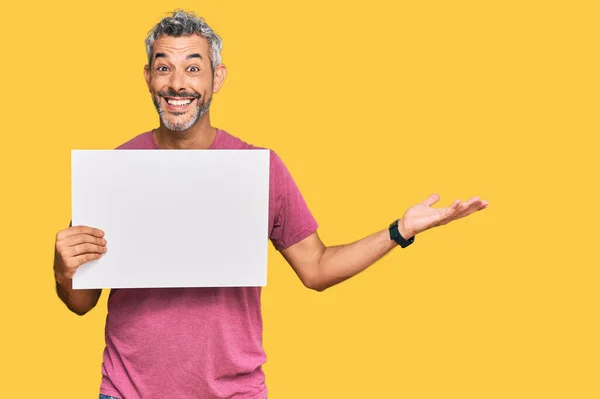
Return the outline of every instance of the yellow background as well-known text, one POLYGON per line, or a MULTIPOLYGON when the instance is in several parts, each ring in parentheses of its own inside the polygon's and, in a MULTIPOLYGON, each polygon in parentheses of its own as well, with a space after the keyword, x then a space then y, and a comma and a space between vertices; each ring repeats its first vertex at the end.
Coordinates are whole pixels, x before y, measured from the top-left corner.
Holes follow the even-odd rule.
POLYGON ((230 72, 222 92, 212 102, 213 123, 248 142, 277 150, 291 171, 321 226, 320 233, 326 244, 347 243, 381 229, 431 192, 441 194, 440 207, 477 194, 491 203, 488 209, 471 217, 422 234, 408 250, 397 249, 367 271, 321 294, 305 289, 279 254, 271 248, 267 287, 263 293, 267 383, 273 398, 600 398, 599 264, 597 255, 599 106, 598 3, 578 1, 410 1, 327 2, 322 0, 294 2, 173 1, 117 2, 14 2, 1 6, 2 97, 1 142, 1 335, 0 368, 2 396, 21 398, 97 398, 107 294, 103 295, 97 308, 83 318, 71 314, 55 296, 52 267, 54 237, 70 220, 70 149, 110 149, 157 125, 158 120, 143 80, 145 34, 165 13, 179 6, 202 14, 224 39, 223 58, 230 72))

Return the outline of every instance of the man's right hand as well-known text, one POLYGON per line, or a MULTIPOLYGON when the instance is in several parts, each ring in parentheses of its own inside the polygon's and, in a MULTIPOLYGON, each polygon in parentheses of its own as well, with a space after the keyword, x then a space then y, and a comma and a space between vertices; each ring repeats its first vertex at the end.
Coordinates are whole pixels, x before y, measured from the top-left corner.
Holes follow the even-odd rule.
POLYGON ((103 231, 99 229, 86 226, 73 226, 59 232, 56 237, 54 270, 56 280, 59 284, 65 281, 72 279, 77 269, 83 264, 93 260, 99 259, 107 250, 103 231))

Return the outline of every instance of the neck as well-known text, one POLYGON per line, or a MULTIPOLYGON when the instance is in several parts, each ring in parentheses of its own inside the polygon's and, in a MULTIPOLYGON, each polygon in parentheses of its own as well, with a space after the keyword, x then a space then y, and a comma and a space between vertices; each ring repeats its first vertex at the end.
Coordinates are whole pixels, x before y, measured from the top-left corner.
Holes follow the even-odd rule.
POLYGON ((159 127, 153 131, 154 139, 160 149, 206 149, 210 147, 217 133, 217 129, 211 125, 208 112, 192 126, 188 129, 183 131, 173 131, 168 129, 161 121, 159 127))

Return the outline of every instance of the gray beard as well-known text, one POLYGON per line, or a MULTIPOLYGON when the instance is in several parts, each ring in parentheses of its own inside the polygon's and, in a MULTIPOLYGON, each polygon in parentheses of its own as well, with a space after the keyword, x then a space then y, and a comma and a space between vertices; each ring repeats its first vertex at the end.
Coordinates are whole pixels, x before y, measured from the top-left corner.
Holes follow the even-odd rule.
MULTIPOLYGON (((201 104, 198 98, 198 105, 195 110, 194 114, 191 116, 189 120, 181 122, 172 122, 168 120, 166 116, 166 112, 160 107, 160 98, 158 99, 153 95, 153 102, 162 122, 166 128, 172 131, 184 131, 188 129, 194 125, 198 120, 208 113, 212 100, 212 96, 205 104, 204 100, 201 104)), ((182 114, 170 114, 177 116, 182 114)))

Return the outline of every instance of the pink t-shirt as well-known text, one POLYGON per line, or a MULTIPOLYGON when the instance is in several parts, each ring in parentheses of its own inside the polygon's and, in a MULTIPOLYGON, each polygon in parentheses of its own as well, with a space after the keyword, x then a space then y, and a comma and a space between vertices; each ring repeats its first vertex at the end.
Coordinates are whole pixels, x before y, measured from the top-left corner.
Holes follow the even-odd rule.
MULTIPOLYGON (((123 399, 156 399, 165 398, 188 399, 266 399, 267 391, 262 365, 267 360, 262 344, 261 287, 226 287, 219 288, 114 289, 110 292, 105 332, 106 346, 103 355, 101 393, 123 399)), ((289 172, 280 158, 271 150, 270 164, 269 237, 275 248, 284 249, 305 238, 317 229, 317 224, 289 172)), ((252 149, 257 148, 219 129, 210 149, 252 149)), ((151 132, 145 132, 122 145, 117 149, 158 149, 151 132)), ((232 238, 231 250, 235 250, 235 238, 232 238)))

